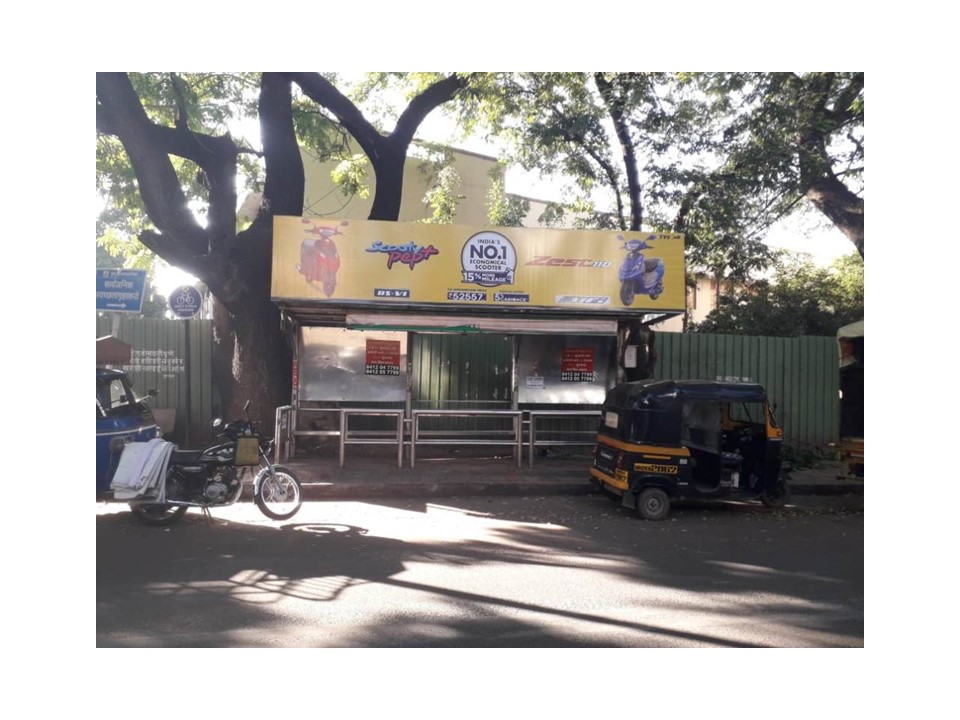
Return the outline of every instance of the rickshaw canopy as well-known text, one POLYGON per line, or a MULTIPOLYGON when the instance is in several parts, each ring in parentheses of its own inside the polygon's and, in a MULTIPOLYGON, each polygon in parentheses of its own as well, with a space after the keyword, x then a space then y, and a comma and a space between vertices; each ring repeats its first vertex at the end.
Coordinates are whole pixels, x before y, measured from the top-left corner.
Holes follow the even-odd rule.
POLYGON ((650 406, 662 406, 686 401, 695 402, 737 403, 766 402, 766 394, 762 385, 755 383, 690 380, 683 381, 667 380, 645 380, 618 385, 609 392, 604 405, 617 406, 627 409, 643 409, 650 406))

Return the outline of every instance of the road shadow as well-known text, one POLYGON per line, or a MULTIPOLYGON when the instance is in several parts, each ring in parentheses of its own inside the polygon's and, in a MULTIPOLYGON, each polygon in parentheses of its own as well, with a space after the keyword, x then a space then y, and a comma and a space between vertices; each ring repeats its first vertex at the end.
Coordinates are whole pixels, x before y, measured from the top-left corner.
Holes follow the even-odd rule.
POLYGON ((371 584, 418 593, 466 612, 460 617, 442 617, 415 607, 385 608, 380 622, 355 628, 341 647, 561 647, 652 646, 679 644, 723 646, 740 645, 719 633, 691 632, 571 608, 570 604, 514 600, 504 595, 414 582, 402 576, 410 563, 430 563, 450 567, 577 568, 692 594, 721 592, 730 602, 710 608, 712 613, 786 618, 796 626, 863 644, 862 545, 840 536, 850 532, 850 523, 797 515, 762 513, 740 507, 683 507, 662 523, 642 522, 601 496, 553 498, 541 508, 534 497, 521 504, 511 498, 470 498, 451 501, 451 512, 503 522, 491 532, 491 540, 407 542, 373 535, 362 525, 311 522, 278 524, 234 522, 190 513, 174 528, 142 527, 126 512, 97 515, 97 646, 326 646, 314 627, 293 628, 275 608, 323 603, 350 605, 350 589, 371 584), (614 641, 564 629, 562 621, 585 623, 625 639, 614 641), (850 600, 837 606, 837 583, 845 587, 850 600))

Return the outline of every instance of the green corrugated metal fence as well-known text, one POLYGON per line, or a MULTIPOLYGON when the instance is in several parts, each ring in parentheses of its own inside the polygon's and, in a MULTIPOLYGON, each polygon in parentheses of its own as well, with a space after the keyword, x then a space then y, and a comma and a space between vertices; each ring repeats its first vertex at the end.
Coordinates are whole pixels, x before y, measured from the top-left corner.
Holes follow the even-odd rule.
MULTIPOLYGON (((511 336, 488 334, 423 334, 414 333, 411 337, 412 366, 411 391, 413 409, 462 410, 512 410, 512 383, 513 344, 511 336)), ((437 419, 427 419, 428 426, 432 429, 491 431, 503 426, 503 421, 489 418, 455 418, 437 419)))
POLYGON ((413 334, 412 339, 413 364, 412 393, 415 409, 511 409, 512 377, 512 337, 503 335, 413 334))
MULTIPOLYGON (((765 385, 772 403, 776 403, 786 442, 822 447, 839 439, 839 376, 835 338, 825 337, 780 338, 698 334, 658 333, 655 378, 715 380, 719 378, 748 379, 765 385)), ((191 369, 190 376, 191 442, 209 438, 214 406, 212 320, 185 321, 135 318, 121 318, 117 337, 132 346, 135 355, 130 366, 125 366, 139 394, 155 387, 159 393, 152 407, 178 409, 174 438, 183 441, 188 388, 185 361, 185 325, 190 326, 191 369)), ((412 334, 410 344, 413 359, 411 382, 413 409, 511 409, 513 346, 511 335, 485 335, 412 334)), ((110 334, 112 325, 110 317, 97 317, 97 338, 110 334)), ((485 430, 491 421, 479 419, 455 424, 461 429, 485 430)))
POLYGON ((792 444, 803 444, 821 447, 838 440, 839 424, 839 376, 836 340, 830 337, 804 337, 782 338, 702 334, 658 333, 656 337, 657 361, 654 374, 657 379, 693 379, 714 380, 726 378, 759 382, 766 388, 770 401, 778 406, 777 415, 783 427, 785 442, 792 444))
MULTIPOLYGON (((121 317, 117 337, 132 347, 131 364, 120 368, 127 372, 137 393, 143 395, 150 389, 156 389, 159 396, 147 402, 153 408, 176 408, 176 424, 168 439, 181 443, 185 441, 187 419, 186 415, 188 391, 190 400, 190 437, 191 445, 211 438, 214 390, 212 379, 213 357, 212 321, 204 319, 174 320, 121 317), (186 327, 190 332, 190 369, 186 365, 186 327)), ((97 338, 111 334, 112 318, 107 316, 97 316, 97 338)))

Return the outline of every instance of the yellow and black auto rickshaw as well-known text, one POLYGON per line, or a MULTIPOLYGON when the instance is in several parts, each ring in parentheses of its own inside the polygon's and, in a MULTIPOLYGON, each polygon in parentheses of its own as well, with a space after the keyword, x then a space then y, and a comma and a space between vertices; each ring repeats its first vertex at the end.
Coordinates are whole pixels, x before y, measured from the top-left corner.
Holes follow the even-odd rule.
POLYGON ((610 390, 604 400, 590 480, 607 492, 622 496, 622 505, 636 509, 640 516, 653 521, 665 518, 673 500, 738 497, 758 499, 768 506, 780 506, 786 502, 788 490, 786 475, 781 466, 782 431, 778 426, 763 387, 757 383, 661 380, 624 383, 610 390))

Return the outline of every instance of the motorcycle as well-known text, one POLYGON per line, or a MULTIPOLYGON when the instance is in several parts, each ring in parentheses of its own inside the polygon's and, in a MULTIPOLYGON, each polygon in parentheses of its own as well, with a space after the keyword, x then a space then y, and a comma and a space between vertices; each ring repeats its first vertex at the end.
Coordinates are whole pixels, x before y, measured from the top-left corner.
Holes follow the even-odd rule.
MULTIPOLYGON (((242 495, 244 477, 258 469, 253 477, 253 499, 259 510, 273 520, 285 520, 295 516, 302 504, 301 482, 288 467, 272 464, 269 458, 274 440, 260 437, 255 424, 248 418, 227 423, 219 435, 228 441, 200 450, 171 449, 164 482, 162 501, 147 499, 131 501, 129 505, 135 517, 146 524, 157 526, 170 525, 183 517, 189 508, 194 507, 207 511, 212 507, 233 505, 242 495)), ((222 420, 216 419, 213 427, 220 427, 222 420)), ((244 408, 245 414, 250 406, 249 400, 244 408)))
POLYGON ((623 305, 628 307, 633 304, 636 294, 648 294, 651 300, 656 300, 663 291, 664 264, 662 258, 646 258, 642 250, 655 249, 644 240, 624 240, 623 235, 618 235, 618 239, 624 243, 621 249, 626 249, 628 253, 619 269, 620 289, 620 298, 623 305))

